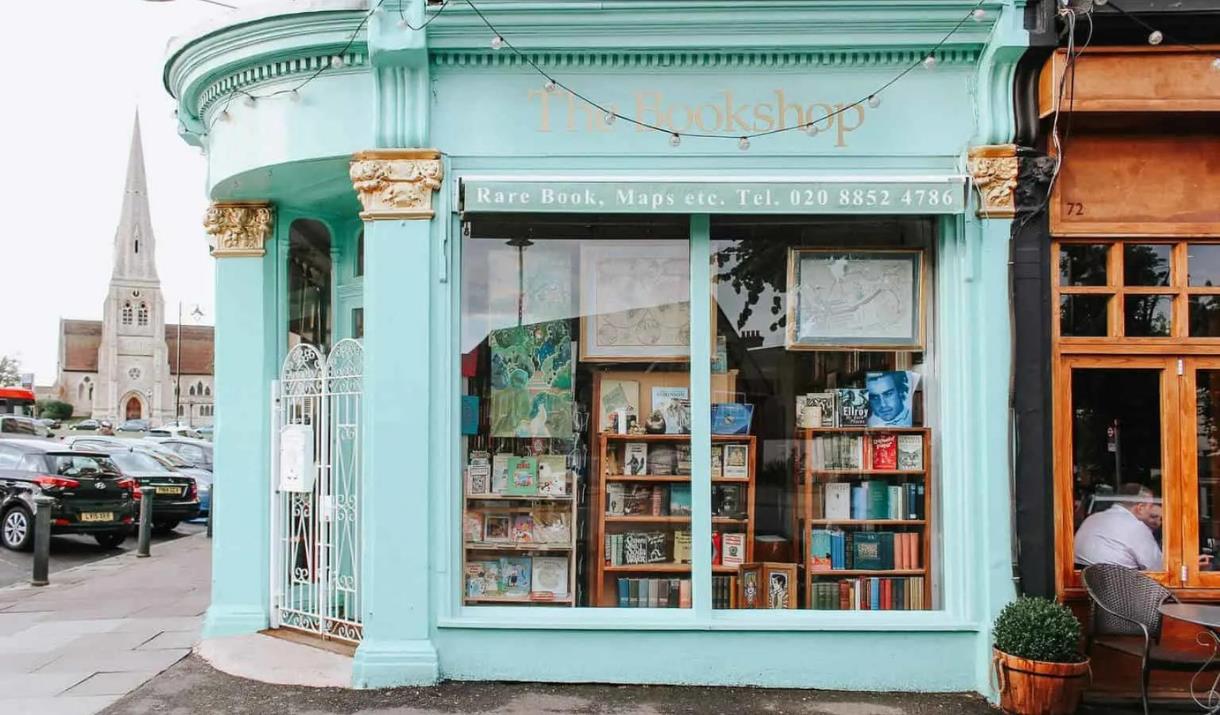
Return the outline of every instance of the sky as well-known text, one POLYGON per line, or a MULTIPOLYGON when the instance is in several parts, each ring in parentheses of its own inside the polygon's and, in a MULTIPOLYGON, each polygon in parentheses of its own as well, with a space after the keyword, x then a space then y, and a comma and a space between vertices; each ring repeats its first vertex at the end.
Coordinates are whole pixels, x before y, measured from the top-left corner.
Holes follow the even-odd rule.
MULTIPOLYGON (((178 300, 183 302, 184 317, 196 305, 205 313, 201 325, 214 320, 213 267, 201 223, 206 206, 206 159, 177 136, 173 101, 161 85, 162 62, 168 40, 206 19, 232 12, 198 0, 42 0, 4 3, 0 13, 9 59, 0 71, 5 110, 0 113, 0 204, 5 224, 0 243, 0 355, 17 356, 24 372, 34 372, 37 384, 51 384, 56 377, 58 323, 60 318, 101 319, 112 263, 114 235, 120 211, 134 111, 140 111, 158 268, 168 323, 176 320, 178 300)), ((248 6, 256 0, 225 0, 231 4, 248 6)))

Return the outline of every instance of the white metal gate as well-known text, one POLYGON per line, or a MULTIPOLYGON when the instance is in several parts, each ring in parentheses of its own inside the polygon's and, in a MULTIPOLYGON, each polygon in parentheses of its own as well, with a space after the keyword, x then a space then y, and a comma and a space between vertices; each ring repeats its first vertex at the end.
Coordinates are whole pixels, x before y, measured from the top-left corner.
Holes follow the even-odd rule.
POLYGON ((346 339, 337 343, 326 357, 315 346, 300 344, 290 350, 272 390, 273 439, 272 460, 272 625, 351 642, 361 640, 360 565, 361 417, 363 348, 358 340, 346 339), (280 478, 280 446, 285 426, 302 425, 312 442, 311 487, 297 492, 286 489, 280 478))

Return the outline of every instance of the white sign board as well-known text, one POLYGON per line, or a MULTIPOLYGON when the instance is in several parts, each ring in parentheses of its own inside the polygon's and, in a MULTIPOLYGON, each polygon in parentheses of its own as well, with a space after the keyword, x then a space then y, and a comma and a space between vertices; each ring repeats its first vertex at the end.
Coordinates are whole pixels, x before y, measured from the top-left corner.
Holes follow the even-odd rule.
POLYGON ((279 490, 286 492, 312 492, 315 471, 314 458, 314 442, 312 426, 307 425, 292 424, 282 426, 280 434, 279 467, 279 490))

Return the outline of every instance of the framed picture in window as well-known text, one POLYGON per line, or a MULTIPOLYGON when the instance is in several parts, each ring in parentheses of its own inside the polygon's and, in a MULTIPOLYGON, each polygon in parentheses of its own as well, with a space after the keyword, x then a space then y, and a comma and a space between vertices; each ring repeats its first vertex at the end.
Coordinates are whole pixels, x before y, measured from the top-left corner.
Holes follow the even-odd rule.
POLYGON ((789 253, 787 290, 788 304, 786 346, 787 350, 838 350, 845 349, 922 351, 925 338, 925 252, 920 249, 854 249, 792 248, 789 253))
POLYGON ((764 595, 763 596, 763 607, 771 609, 795 609, 797 600, 797 564, 791 563, 763 562, 762 566, 764 595))

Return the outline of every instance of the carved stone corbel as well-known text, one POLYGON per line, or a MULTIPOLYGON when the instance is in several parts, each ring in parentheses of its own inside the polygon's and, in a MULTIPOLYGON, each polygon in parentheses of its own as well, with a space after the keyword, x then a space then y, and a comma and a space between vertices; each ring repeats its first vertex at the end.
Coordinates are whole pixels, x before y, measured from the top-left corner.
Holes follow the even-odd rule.
POLYGON ((1015 201, 1014 192, 1017 186, 1018 164, 1015 144, 972 147, 968 153, 968 167, 980 196, 979 216, 985 218, 1012 218, 1015 214, 1015 201))
POLYGON ((349 174, 363 208, 360 217, 365 220, 394 219, 431 219, 434 214, 432 206, 433 193, 441 187, 443 174, 439 151, 420 149, 416 150, 379 150, 360 152, 354 155, 350 165, 349 174))
POLYGON ((239 257, 261 257, 265 255, 265 242, 271 235, 274 218, 274 209, 270 204, 250 202, 217 202, 209 207, 203 223, 205 230, 216 241, 211 253, 214 258, 239 257))

